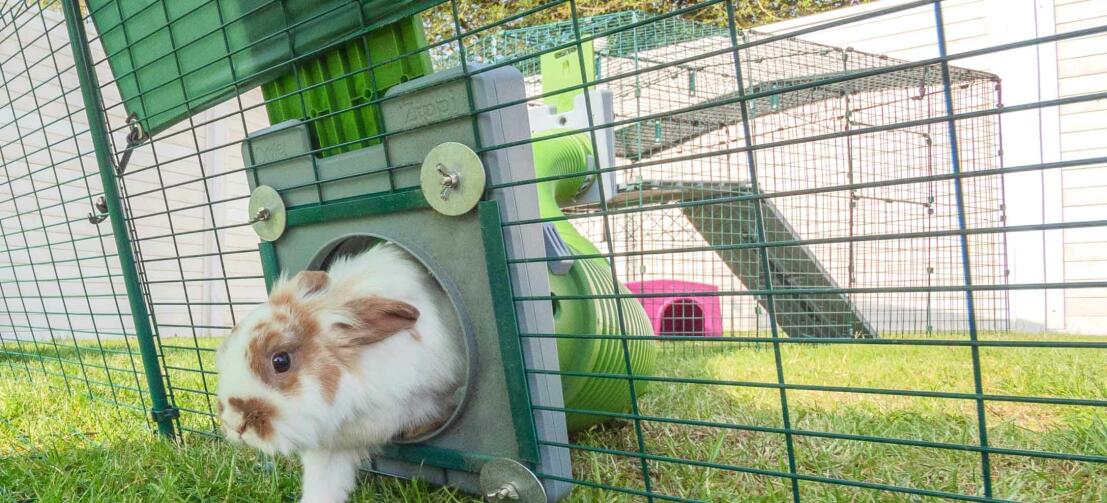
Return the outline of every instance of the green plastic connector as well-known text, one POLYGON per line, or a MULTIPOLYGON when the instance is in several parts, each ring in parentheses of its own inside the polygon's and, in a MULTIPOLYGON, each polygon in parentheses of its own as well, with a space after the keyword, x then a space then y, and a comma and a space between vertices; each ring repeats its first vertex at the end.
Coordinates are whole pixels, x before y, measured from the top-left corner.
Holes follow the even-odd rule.
MULTIPOLYGON (((561 369, 565 370, 609 374, 652 375, 656 357, 655 341, 641 339, 623 340, 612 338, 595 339, 588 336, 653 336, 652 325, 641 304, 632 298, 610 298, 614 294, 631 295, 630 290, 615 281, 608 259, 590 258, 575 260, 566 275, 549 274, 551 293, 557 297, 554 312, 555 331, 560 334, 575 334, 583 337, 558 339, 558 351, 561 369), (591 299, 581 299, 582 296, 597 296, 591 299)), ((593 149, 586 133, 536 141, 532 146, 536 178, 582 173, 580 177, 562 178, 541 183, 538 187, 540 216, 544 218, 558 218, 564 216, 560 205, 570 201, 579 191, 586 179, 585 172, 593 149)), ((646 382, 604 378, 562 376, 565 405, 570 408, 624 413, 632 409, 632 401, 647 390, 646 382)), ((553 221, 557 232, 575 255, 591 255, 602 253, 567 220, 560 219, 553 221)), ((566 414, 568 430, 574 432, 610 419, 601 415, 566 414)), ((548 130, 535 135, 535 139, 560 131, 548 130)))

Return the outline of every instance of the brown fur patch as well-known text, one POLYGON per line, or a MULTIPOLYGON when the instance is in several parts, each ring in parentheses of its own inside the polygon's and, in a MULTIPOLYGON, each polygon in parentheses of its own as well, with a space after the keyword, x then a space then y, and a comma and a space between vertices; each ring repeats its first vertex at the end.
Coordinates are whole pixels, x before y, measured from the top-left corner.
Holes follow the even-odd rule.
POLYGON ((323 339, 320 325, 312 312, 318 307, 310 303, 296 301, 276 308, 271 322, 259 323, 255 334, 248 347, 248 357, 252 372, 262 381, 286 394, 293 394, 300 390, 302 374, 318 378, 324 399, 329 403, 333 402, 337 392, 343 363, 323 339), (282 351, 288 353, 291 361, 290 370, 278 374, 272 367, 272 355, 282 351))
POLYGON ((238 433, 241 434, 248 429, 254 430, 258 437, 264 440, 272 436, 274 430, 272 422, 278 410, 270 403, 259 398, 251 398, 245 399, 233 397, 228 400, 229 406, 237 410, 243 416, 243 421, 238 433))
POLYGON ((304 343, 311 342, 317 342, 321 335, 318 320, 315 318, 312 307, 299 303, 294 303, 288 306, 289 316, 288 326, 297 339, 304 343))
POLYGON ((359 326, 348 328, 352 335, 347 341, 352 345, 363 345, 375 343, 388 337, 400 331, 413 328, 420 314, 417 308, 407 303, 400 301, 372 295, 366 297, 349 301, 343 306, 358 320, 359 326))
POLYGON ((297 274, 294 279, 297 285, 298 290, 302 293, 307 294, 315 293, 324 289, 329 283, 329 275, 324 271, 302 271, 297 274))
MULTIPOLYGON (((275 290, 269 301, 273 311, 270 319, 255 326, 247 350, 251 371, 266 384, 286 394, 292 394, 301 390, 301 376, 312 376, 318 380, 323 398, 330 404, 335 399, 343 369, 351 369, 356 365, 363 346, 382 340, 400 331, 413 328, 419 316, 419 310, 405 302, 374 296, 348 301, 344 306, 357 321, 356 326, 338 326, 335 334, 339 340, 328 340, 314 314, 324 305, 335 302, 322 296, 315 296, 304 299, 301 295, 323 291, 329 287, 329 278, 324 271, 305 271, 275 290), (291 362, 289 371, 276 373, 272 366, 273 355, 280 352, 288 352, 291 362)), ((349 292, 329 291, 325 295, 347 296, 349 292)))
POLYGON ((329 403, 333 403, 336 395, 341 374, 341 370, 338 363, 333 358, 326 362, 319 364, 315 372, 320 384, 323 394, 324 399, 329 403))
POLYGON ((296 341, 283 337, 280 331, 269 328, 269 325, 264 325, 268 328, 263 332, 255 334, 248 346, 248 357, 252 372, 265 383, 287 394, 295 393, 299 388, 298 369, 302 366, 300 361, 303 356, 296 341), (283 373, 278 373, 273 369, 272 362, 273 355, 281 351, 289 353, 291 361, 290 369, 283 373))
POLYGON ((272 292, 269 298, 269 303, 274 306, 292 303, 294 299, 294 292, 286 286, 283 285, 272 292))

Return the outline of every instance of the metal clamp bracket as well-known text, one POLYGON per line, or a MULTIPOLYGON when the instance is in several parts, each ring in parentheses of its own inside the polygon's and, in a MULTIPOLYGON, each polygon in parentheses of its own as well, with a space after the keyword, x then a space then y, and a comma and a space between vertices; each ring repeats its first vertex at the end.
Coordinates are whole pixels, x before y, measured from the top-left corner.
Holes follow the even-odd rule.
POLYGON ((151 415, 154 421, 158 422, 177 419, 180 415, 180 409, 173 407, 160 410, 151 410, 151 415))
POLYGON ((95 225, 98 225, 109 217, 109 212, 106 200, 104 196, 100 196, 93 202, 93 208, 96 213, 90 212, 87 217, 89 222, 95 225))
POLYGON ((133 113, 128 116, 127 121, 130 127, 127 137, 126 149, 116 161, 115 166, 116 176, 122 176, 125 172, 135 147, 142 143, 146 138, 145 133, 141 129, 137 114, 133 113))

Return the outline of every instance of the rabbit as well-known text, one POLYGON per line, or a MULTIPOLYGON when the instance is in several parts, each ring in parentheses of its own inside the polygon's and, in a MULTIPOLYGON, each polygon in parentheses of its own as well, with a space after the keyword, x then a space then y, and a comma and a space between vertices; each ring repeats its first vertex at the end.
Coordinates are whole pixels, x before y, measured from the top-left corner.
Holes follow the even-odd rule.
POLYGON ((282 275, 267 300, 234 327, 215 353, 219 378, 216 404, 226 438, 272 454, 299 454, 303 468, 302 503, 344 502, 355 487, 360 462, 397 437, 412 438, 436 428, 453 412, 455 391, 463 384, 465 369, 461 332, 447 296, 427 270, 400 247, 385 242, 355 256, 338 258, 327 271, 302 271, 290 279, 282 275))

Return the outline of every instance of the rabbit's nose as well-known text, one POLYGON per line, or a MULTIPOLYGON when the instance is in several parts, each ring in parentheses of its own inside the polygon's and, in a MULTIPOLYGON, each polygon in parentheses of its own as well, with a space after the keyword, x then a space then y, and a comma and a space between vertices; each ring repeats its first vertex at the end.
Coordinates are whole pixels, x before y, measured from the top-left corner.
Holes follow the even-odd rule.
POLYGON ((232 441, 243 441, 243 435, 246 429, 245 423, 241 423, 233 424, 228 422, 224 422, 222 430, 223 430, 223 434, 226 439, 232 441))

